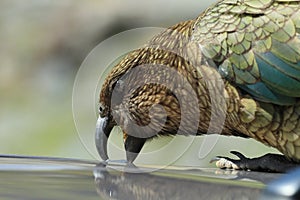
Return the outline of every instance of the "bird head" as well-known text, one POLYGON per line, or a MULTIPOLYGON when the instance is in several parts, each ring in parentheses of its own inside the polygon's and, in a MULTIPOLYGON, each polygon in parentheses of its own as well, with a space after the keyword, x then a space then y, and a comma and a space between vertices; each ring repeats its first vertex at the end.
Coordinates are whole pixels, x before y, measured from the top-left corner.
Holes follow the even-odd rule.
MULTIPOLYGON (((181 90, 184 81, 176 74, 180 73, 187 78, 193 74, 193 69, 189 75, 187 68, 192 64, 185 60, 183 52, 181 50, 187 43, 193 23, 192 20, 175 25, 155 37, 144 47, 133 51, 128 54, 114 67, 106 78, 101 90, 100 95, 99 117, 97 122, 96 133, 96 145, 98 152, 103 160, 108 160, 107 147, 108 138, 114 126, 120 126, 123 133, 124 145, 128 162, 133 162, 140 152, 146 141, 159 135, 169 135, 176 134, 180 124, 182 107, 176 95, 176 90, 181 90), (182 53, 182 56, 177 55, 182 53)), ((190 113, 194 113, 191 109, 190 113)), ((187 92, 182 90, 180 92, 187 92)))

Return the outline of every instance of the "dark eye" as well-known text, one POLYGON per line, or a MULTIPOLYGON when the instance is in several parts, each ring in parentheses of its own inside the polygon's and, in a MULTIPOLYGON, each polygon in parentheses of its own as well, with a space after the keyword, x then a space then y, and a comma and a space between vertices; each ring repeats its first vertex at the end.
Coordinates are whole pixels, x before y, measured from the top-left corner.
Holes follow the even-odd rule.
POLYGON ((104 106, 102 105, 100 105, 99 108, 99 114, 101 115, 104 110, 104 106))

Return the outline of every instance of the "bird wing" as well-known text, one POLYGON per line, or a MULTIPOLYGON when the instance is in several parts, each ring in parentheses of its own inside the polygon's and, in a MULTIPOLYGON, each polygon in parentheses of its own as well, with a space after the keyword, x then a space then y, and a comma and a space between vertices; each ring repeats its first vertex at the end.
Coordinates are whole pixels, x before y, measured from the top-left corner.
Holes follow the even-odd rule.
POLYGON ((228 80, 232 82, 252 95, 257 99, 266 102, 270 102, 281 105, 288 105, 293 104, 300 95, 300 0, 224 0, 217 3, 212 7, 208 9, 196 19, 191 39, 199 44, 203 54, 206 58, 214 61, 218 67, 219 72, 228 80))

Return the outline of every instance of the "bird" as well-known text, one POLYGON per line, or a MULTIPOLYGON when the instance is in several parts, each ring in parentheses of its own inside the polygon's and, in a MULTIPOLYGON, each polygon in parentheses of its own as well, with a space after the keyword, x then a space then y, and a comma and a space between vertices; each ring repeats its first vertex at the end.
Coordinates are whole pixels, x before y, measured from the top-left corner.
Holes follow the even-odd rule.
POLYGON ((99 155, 104 160, 108 160, 107 143, 113 127, 118 125, 122 129, 127 162, 133 163, 146 142, 154 138, 177 135, 196 136, 211 134, 252 138, 268 146, 276 148, 282 154, 274 154, 268 153, 258 158, 248 158, 236 151, 231 151, 240 159, 218 156, 213 159, 220 168, 231 169, 276 172, 285 172, 300 165, 300 0, 220 0, 208 8, 196 18, 173 25, 155 36, 143 46, 128 53, 114 66, 106 77, 101 89, 99 97, 99 117, 97 121, 95 141, 99 155))

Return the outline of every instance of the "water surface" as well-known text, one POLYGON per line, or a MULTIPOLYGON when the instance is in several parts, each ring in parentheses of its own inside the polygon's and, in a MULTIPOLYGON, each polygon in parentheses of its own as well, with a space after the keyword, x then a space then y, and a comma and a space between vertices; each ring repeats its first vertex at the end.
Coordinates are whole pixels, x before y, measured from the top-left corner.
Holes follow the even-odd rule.
POLYGON ((181 167, 169 167, 165 169, 155 170, 155 167, 128 168, 120 163, 105 164, 88 161, 65 159, 46 158, 40 157, 35 158, 11 157, 0 157, 0 199, 9 200, 23 199, 26 200, 44 199, 48 200, 59 199, 84 199, 88 200, 97 199, 156 199, 233 199, 257 199, 268 182, 280 176, 280 174, 271 174, 251 172, 245 172, 229 171, 214 169, 200 169, 181 167))

